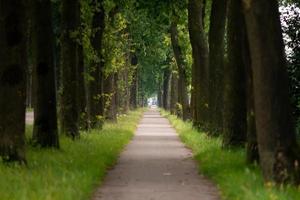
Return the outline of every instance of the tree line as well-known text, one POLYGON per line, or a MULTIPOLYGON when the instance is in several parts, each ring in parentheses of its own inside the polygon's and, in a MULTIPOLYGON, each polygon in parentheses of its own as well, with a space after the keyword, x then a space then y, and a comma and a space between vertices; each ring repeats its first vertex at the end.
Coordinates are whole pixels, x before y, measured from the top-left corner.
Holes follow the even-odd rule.
POLYGON ((287 26, 283 28, 284 34, 289 36, 291 42, 286 43, 294 52, 286 58, 278 8, 282 3, 300 6, 292 1, 262 0, 243 1, 239 0, 189 0, 185 1, 135 0, 2 0, 0 6, 0 154, 3 160, 25 162, 25 104, 33 104, 35 117, 32 143, 37 146, 59 148, 59 133, 64 134, 73 139, 80 139, 80 130, 102 127, 105 120, 116 121, 118 113, 124 113, 139 106, 145 106, 148 98, 156 94, 159 106, 168 110, 185 120, 191 120, 195 128, 205 131, 210 136, 222 136, 224 148, 245 147, 248 164, 259 163, 266 181, 274 181, 278 183, 299 183, 299 150, 294 122, 299 118, 299 44, 299 35, 295 34, 299 25, 297 18, 285 18, 287 26))
MULTIPOLYGON (((293 47, 292 59, 287 62, 280 19, 279 6, 286 2, 263 0, 244 1, 232 0, 190 0, 186 3, 172 2, 172 4, 163 4, 169 10, 169 32, 176 64, 175 69, 170 67, 161 80, 162 87, 158 87, 158 104, 185 120, 191 120, 195 128, 205 131, 210 136, 221 136, 224 148, 246 147, 246 159, 249 164, 259 163, 266 182, 273 181, 280 184, 285 183, 299 183, 299 149, 295 126, 298 117, 297 112, 299 105, 299 93, 296 92, 299 87, 299 76, 297 76, 297 65, 294 59, 298 60, 297 40, 297 18, 285 19, 289 24, 284 30, 293 40, 288 44, 293 47), (189 33, 189 39, 183 42, 189 42, 191 47, 192 65, 188 65, 183 51, 187 48, 180 39, 180 32, 181 26, 185 26, 189 33)), ((296 7, 300 5, 292 3, 296 7)))
POLYGON ((80 139, 80 130, 87 130, 102 127, 104 121, 117 121, 117 114, 127 113, 130 109, 134 109, 138 106, 137 75, 137 61, 134 46, 130 44, 130 37, 125 14, 121 12, 120 5, 126 5, 120 2, 96 0, 65 0, 61 1, 41 0, 3 0, 0 4, 0 50, 0 120, 0 156, 4 162, 17 161, 21 163, 26 163, 25 148, 25 119, 26 105, 32 104, 34 109, 34 121, 32 137, 30 143, 41 148, 59 148, 59 135, 63 134, 73 139, 80 139))

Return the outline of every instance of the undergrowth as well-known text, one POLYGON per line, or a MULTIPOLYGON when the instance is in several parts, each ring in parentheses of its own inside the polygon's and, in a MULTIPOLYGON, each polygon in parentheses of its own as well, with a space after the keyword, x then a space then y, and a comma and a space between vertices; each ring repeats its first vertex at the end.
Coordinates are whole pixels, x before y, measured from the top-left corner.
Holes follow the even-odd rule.
MULTIPOLYGON (((142 110, 131 112, 129 115, 120 117, 117 124, 105 124, 103 130, 93 130, 88 133, 83 131, 79 140, 73 141, 63 136, 60 139, 60 150, 34 148, 27 144, 26 155, 29 166, 8 165, 0 162, 0 200, 71 200, 90 199, 94 190, 100 183, 108 168, 112 166, 116 161, 120 152, 132 137, 138 122, 141 116, 142 110)), ((27 137, 32 131, 32 126, 27 126, 27 137)))
POLYGON ((164 116, 168 118, 177 131, 181 139, 186 145, 188 147, 192 149, 195 159, 199 165, 199 171, 203 174, 211 179, 218 187, 221 193, 222 199, 227 200, 300 200, 300 188, 293 187, 293 186, 277 187, 270 183, 264 183, 261 173, 258 166, 248 166, 245 161, 246 156, 244 149, 238 149, 232 150, 221 148, 221 138, 213 138, 206 135, 205 133, 196 131, 189 122, 184 122, 175 116, 163 111, 161 111, 164 116))

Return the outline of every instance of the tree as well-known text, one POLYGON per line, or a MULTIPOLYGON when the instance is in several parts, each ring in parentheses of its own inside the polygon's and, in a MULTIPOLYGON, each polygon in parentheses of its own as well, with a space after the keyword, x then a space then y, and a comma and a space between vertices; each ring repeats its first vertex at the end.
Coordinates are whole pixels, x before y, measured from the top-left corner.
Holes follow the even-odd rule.
POLYGON ((136 69, 138 68, 134 69, 133 73, 132 82, 130 86, 130 108, 133 109, 137 108, 138 103, 137 102, 137 96, 138 90, 137 92, 138 86, 138 69, 136 69))
POLYGON ((245 45, 246 50, 245 52, 247 56, 245 56, 246 79, 246 84, 247 92, 246 97, 247 95, 247 133, 246 154, 246 161, 249 163, 259 163, 259 154, 258 150, 257 137, 255 121, 255 114, 254 101, 253 80, 253 74, 251 66, 251 62, 250 57, 248 40, 244 40, 246 41, 246 47, 245 45))
POLYGON ((118 72, 117 83, 116 82, 117 87, 116 89, 117 95, 116 93, 118 112, 121 113, 128 113, 128 112, 130 108, 130 86, 132 82, 132 75, 131 56, 131 52, 130 46, 131 48, 130 40, 127 45, 127 50, 125 50, 125 62, 123 68, 118 72))
POLYGON ((186 68, 184 64, 182 50, 179 44, 178 36, 177 23, 175 18, 171 23, 170 31, 171 35, 171 40, 175 58, 178 70, 178 77, 179 75, 178 82, 178 100, 182 107, 182 116, 183 120, 187 120, 189 117, 189 111, 188 90, 188 85, 186 68))
POLYGON ((78 103, 78 80, 77 82, 78 75, 78 71, 77 69, 78 65, 77 60, 78 52, 78 44, 76 41, 76 37, 78 34, 78 19, 77 14, 79 11, 79 0, 63 0, 61 10, 62 14, 61 25, 61 67, 62 73, 61 104, 60 108, 61 122, 61 131, 68 136, 74 139, 80 136, 79 131, 78 124, 79 120, 78 103))
POLYGON ((193 115, 193 123, 195 127, 200 128, 200 127, 206 129, 208 120, 208 50, 206 38, 203 25, 203 10, 204 2, 201 0, 190 0, 188 8, 188 20, 189 26, 190 40, 192 47, 193 62, 192 71, 192 81, 193 115))
POLYGON ((170 80, 171 72, 169 67, 166 67, 163 72, 163 108, 167 110, 169 110, 169 96, 170 80))
POLYGON ((105 22, 106 25, 104 33, 103 50, 103 57, 105 61, 104 68, 104 80, 103 85, 104 105, 105 113, 104 115, 106 119, 116 122, 117 120, 118 103, 118 99, 120 92, 118 89, 120 85, 118 78, 119 74, 123 72, 122 71, 125 65, 128 60, 127 46, 128 40, 128 33, 127 28, 126 19, 123 14, 120 10, 119 4, 113 4, 105 11, 108 13, 105 22))
POLYGON ((255 104, 255 112, 258 146, 259 150, 260 162, 264 177, 266 181, 275 181, 278 183, 295 182, 299 182, 299 171, 298 167, 299 159, 298 149, 296 137, 291 117, 291 111, 289 101, 287 68, 283 41, 278 9, 278 2, 275 0, 255 0, 251 1, 244 1, 244 5, 249 42, 253 73, 254 92, 255 104))
POLYGON ((163 85, 162 76, 159 76, 158 80, 157 93, 157 103, 158 107, 162 107, 163 109, 163 85))
POLYGON ((89 74, 91 78, 88 83, 89 87, 89 114, 90 124, 91 128, 102 127, 103 122, 101 118, 104 116, 104 110, 103 95, 102 97, 103 91, 103 70, 104 66, 103 57, 101 52, 103 47, 103 38, 105 22, 105 15, 102 1, 93 0, 92 4, 95 8, 94 14, 92 20, 92 26, 93 34, 91 40, 91 44, 93 48, 94 52, 96 56, 93 60, 90 67, 89 74))
POLYGON ((37 0, 33 0, 33 13, 34 29, 33 27, 34 34, 33 38, 34 38, 35 65, 34 74, 35 88, 34 86, 35 93, 34 97, 36 98, 34 108, 34 125, 33 138, 34 142, 42 147, 54 147, 58 148, 59 144, 57 122, 56 100, 55 77, 54 72, 55 68, 54 61, 54 41, 52 25, 51 2, 50 0, 39 1, 37 0))
POLYGON ((26 45, 26 12, 26 5, 24 0, 2 0, 0 4, 0 82, 0 150, 0 155, 4 161, 17 161, 22 163, 26 162, 25 157, 25 111, 26 89, 26 78, 25 74, 27 62, 26 45))
POLYGON ((225 68, 225 77, 224 100, 223 125, 223 146, 241 146, 245 143, 246 137, 246 84, 244 52, 245 30, 244 20, 242 10, 242 6, 240 1, 233 0, 229 0, 228 5, 228 23, 227 28, 228 62, 225 68))
POLYGON ((300 34, 298 34, 300 27, 300 12, 299 10, 300 6, 300 2, 295 1, 291 1, 291 3, 287 3, 284 7, 281 7, 281 19, 285 45, 288 50, 287 52, 288 62, 289 87, 290 97, 292 103, 293 115, 294 120, 297 124, 297 130, 299 135, 300 131, 300 34))
POLYGON ((116 112, 117 111, 115 98, 116 96, 116 88, 117 90, 116 84, 115 77, 116 79, 115 73, 111 73, 105 76, 107 77, 104 78, 103 85, 104 91, 103 89, 104 101, 104 115, 107 120, 115 122, 117 121, 116 112))
POLYGON ((138 58, 138 65, 132 68, 133 72, 132 79, 133 92, 130 94, 135 94, 132 99, 137 99, 138 104, 142 105, 146 103, 148 98, 158 94, 158 84, 161 83, 162 68, 166 67, 168 63, 166 65, 166 60, 173 56, 172 54, 170 35, 168 31, 170 27, 168 15, 164 8, 166 2, 158 1, 144 2, 146 1, 141 1, 135 8, 136 5, 132 6, 133 7, 124 13, 128 21, 127 28, 130 35, 130 41, 133 55, 133 58, 138 58), (156 6, 160 7, 162 12, 157 12, 156 6), (136 68, 137 72, 134 72, 136 68))
POLYGON ((176 114, 177 110, 176 105, 178 101, 178 76, 177 72, 173 70, 171 76, 171 84, 170 105, 170 110, 172 114, 176 114))
MULTIPOLYGON (((84 50, 82 44, 82 42, 79 43, 77 50, 77 67, 78 73, 77 71, 78 90, 78 94, 77 92, 78 98, 78 102, 79 122, 79 129, 83 130, 87 130, 89 127, 90 126, 88 117, 87 108, 88 104, 87 99, 87 92, 85 74, 86 76, 86 67, 84 61, 84 50)), ((82 40, 82 38, 79 39, 82 40)))
POLYGON ((212 5, 210 17, 209 40, 209 132, 212 134, 217 134, 222 131, 223 117, 222 115, 223 111, 223 106, 224 76, 224 54, 225 46, 224 48, 225 38, 225 28, 227 12, 227 0, 212 0, 212 5))

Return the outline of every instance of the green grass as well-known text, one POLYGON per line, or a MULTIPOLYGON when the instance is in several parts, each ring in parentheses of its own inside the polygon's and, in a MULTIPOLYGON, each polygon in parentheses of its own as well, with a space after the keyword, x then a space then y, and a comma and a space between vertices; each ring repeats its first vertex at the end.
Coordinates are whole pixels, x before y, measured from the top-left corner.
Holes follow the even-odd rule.
POLYGON ((245 163, 245 151, 241 149, 231 150, 221 149, 221 138, 214 138, 208 137, 205 133, 201 133, 192 128, 191 123, 185 122, 172 115, 163 111, 161 111, 163 115, 167 117, 178 132, 181 139, 186 145, 188 147, 192 149, 195 159, 199 165, 199 171, 215 182, 221 192, 222 199, 227 200, 300 200, 300 188, 289 186, 279 188, 270 183, 264 184, 259 168, 256 166, 250 166, 245 163))
MULTIPOLYGON (((89 133, 82 133, 80 140, 73 141, 65 137, 61 137, 60 144, 62 149, 58 150, 47 150, 30 147, 28 144, 27 151, 27 155, 28 166, 8 166, 0 162, 0 200, 82 200, 90 198, 94 190, 100 183, 105 174, 106 170, 113 165, 116 161, 120 152, 132 137, 138 121, 141 116, 142 110, 131 112, 129 115, 120 117, 117 124, 105 124, 103 130, 94 130, 89 133)), ((27 132, 31 132, 33 126, 27 126, 27 132)))

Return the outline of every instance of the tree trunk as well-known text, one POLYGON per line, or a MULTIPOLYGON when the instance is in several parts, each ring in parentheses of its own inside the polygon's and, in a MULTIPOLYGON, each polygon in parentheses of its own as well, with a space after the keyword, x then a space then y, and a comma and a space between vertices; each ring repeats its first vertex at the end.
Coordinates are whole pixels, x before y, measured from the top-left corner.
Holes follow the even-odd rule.
MULTIPOLYGON (((35 53, 32 47, 34 45, 33 42, 33 34, 34 28, 32 16, 32 9, 29 9, 29 11, 26 28, 26 44, 27 60, 26 79, 26 107, 29 108, 33 108, 34 106, 34 102, 36 98, 34 96, 34 86, 33 82, 34 82, 33 78, 34 62, 34 55, 35 53)), ((34 7, 32 5, 33 1, 31 1, 29 2, 29 6, 30 8, 34 7)))
POLYGON ((292 182, 299 183, 299 156, 296 136, 292 120, 288 92, 288 81, 287 68, 278 9, 278 2, 275 0, 253 0, 251 1, 244 1, 249 42, 253 73, 254 92, 255 102, 255 113, 260 163, 265 181, 275 181, 278 183, 283 183, 292 182))
POLYGON ((78 72, 77 77, 78 75, 78 99, 79 119, 79 128, 82 130, 87 130, 89 126, 88 118, 87 113, 87 97, 86 90, 85 71, 86 73, 84 62, 84 57, 83 46, 80 44, 78 47, 77 57, 78 61, 77 62, 78 66, 77 68, 78 72))
POLYGON ((158 107, 164 108, 163 107, 163 93, 161 80, 159 80, 157 91, 157 95, 158 107))
MULTIPOLYGON (((201 0, 200 1, 202 1, 202 9, 200 17, 201 15, 202 17, 202 21, 201 19, 202 27, 206 27, 205 20, 207 13, 206 14, 207 3, 208 5, 207 0, 201 0)), ((200 0, 198 0, 198 3, 199 1, 200 0)))
MULTIPOLYGON (((127 65, 124 73, 124 77, 125 91, 124 90, 125 94, 125 98, 123 113, 128 113, 129 109, 130 109, 130 81, 129 83, 130 77, 129 78, 130 71, 129 73, 130 69, 128 67, 127 65)), ((121 99, 120 97, 119 95, 119 99, 121 99)))
POLYGON ((122 108, 123 106, 122 111, 125 106, 126 98, 126 97, 125 93, 122 94, 120 90, 119 89, 119 73, 121 72, 115 72, 114 75, 114 93, 115 93, 114 98, 114 102, 115 108, 114 110, 116 118, 117 121, 117 115, 121 112, 119 112, 121 107, 120 106, 119 101, 120 103, 120 95, 125 95, 124 96, 124 102, 122 106, 122 108))
POLYGON ((89 116, 90 124, 91 128, 101 128, 103 124, 104 109, 103 98, 103 68, 104 64, 102 60, 102 44, 105 22, 104 9, 101 1, 93 0, 93 4, 99 6, 94 13, 92 25, 95 32, 91 40, 92 45, 95 52, 98 58, 98 59, 93 62, 89 71, 89 73, 92 78, 88 83, 89 87, 89 116))
POLYGON ((117 80, 116 78, 117 84, 116 82, 117 86, 116 91, 117 92, 116 96, 118 108, 118 112, 121 113, 127 113, 129 109, 130 86, 129 75, 129 69, 130 63, 129 65, 128 60, 124 66, 124 69, 117 73, 118 75, 117 80))
POLYGON ((192 80, 193 116, 193 122, 194 126, 198 128, 202 128, 206 129, 208 121, 208 49, 203 26, 203 18, 201 17, 203 13, 203 0, 189 0, 188 11, 188 21, 190 38, 192 49, 193 62, 192 75, 192 80))
POLYGON ((26 95, 27 93, 26 100, 26 107, 29 108, 33 108, 33 90, 32 92, 33 88, 33 77, 32 79, 33 73, 31 69, 33 67, 28 64, 26 76, 27 77, 26 80, 27 78, 26 85, 26 95))
POLYGON ((178 85, 178 95, 179 103, 181 104, 182 108, 182 116, 183 120, 185 120, 189 119, 189 109, 188 92, 187 83, 188 85, 186 70, 184 64, 184 62, 181 48, 179 44, 178 37, 177 22, 174 20, 171 24, 171 29, 170 27, 171 33, 171 41, 173 49, 174 55, 178 69, 179 74, 178 85))
POLYGON ((72 35, 77 30, 78 26, 77 14, 79 6, 79 0, 62 0, 62 22, 61 26, 62 30, 61 37, 61 56, 62 82, 61 105, 61 132, 74 139, 79 137, 79 133, 78 124, 79 120, 78 105, 78 94, 77 65, 77 51, 78 45, 72 35))
POLYGON ((131 86, 130 87, 130 107, 132 110, 137 108, 138 104, 137 100, 138 96, 138 69, 136 68, 133 73, 131 86))
POLYGON ((33 34, 35 54, 35 62, 34 76, 35 86, 34 91, 35 95, 34 118, 34 122, 33 139, 36 144, 42 147, 53 147, 58 148, 59 144, 57 122, 56 100, 55 77, 54 52, 54 41, 52 25, 52 19, 51 0, 38 1, 36 0, 33 3, 33 19, 34 23, 33 34))
POLYGON ((82 32, 83 27, 81 25, 82 22, 81 17, 81 13, 80 4, 79 2, 78 7, 76 14, 76 19, 78 22, 78 32, 77 43, 78 41, 77 48, 77 55, 76 59, 77 67, 77 81, 78 89, 77 93, 78 103, 79 123, 79 129, 82 130, 88 130, 89 128, 89 121, 87 113, 87 95, 86 88, 85 73, 86 73, 84 61, 84 57, 83 38, 83 30, 82 32))
POLYGON ((176 72, 175 74, 174 70, 171 75, 171 86, 170 103, 170 108, 171 114, 176 114, 176 105, 178 102, 178 76, 176 72))
POLYGON ((211 14, 210 18, 209 41, 209 116, 209 132, 214 135, 219 134, 222 130, 222 126, 223 120, 222 116, 223 110, 223 104, 224 78, 223 80, 224 72, 224 46, 225 26, 227 10, 227 0, 213 0, 212 3, 211 14))
POLYGON ((0 2, 0 74, 0 134, 0 155, 4 161, 17 161, 21 163, 26 162, 25 157, 25 112, 26 90, 26 67, 27 63, 26 44, 26 13, 25 15, 26 7, 25 1, 21 0, 5 0, 0 2))
MULTIPOLYGON (((61 56, 60 58, 61 49, 60 44, 57 42, 55 42, 54 45, 54 49, 55 77, 55 82, 57 98, 57 102, 60 102, 60 96, 59 94, 61 86, 61 67, 60 63, 61 56)), ((61 29, 59 28, 61 23, 61 15, 60 8, 61 2, 59 1, 54 1, 56 2, 51 1, 52 3, 52 19, 54 31, 54 36, 55 40, 59 39, 59 38, 61 34, 61 29)))
POLYGON ((163 88, 163 107, 165 110, 169 110, 169 91, 170 77, 171 73, 169 68, 168 68, 164 69, 163 88))
POLYGON ((247 83, 247 136, 246 155, 246 159, 247 163, 253 164, 254 163, 259 163, 259 157, 257 139, 256 132, 254 104, 253 83, 253 73, 251 68, 251 64, 249 50, 249 45, 247 45, 248 53, 249 56, 247 57, 248 61, 246 65, 247 83))
POLYGON ((114 73, 110 73, 104 80, 103 88, 104 92, 104 109, 105 113, 104 115, 107 120, 115 122, 117 120, 116 115, 116 111, 115 92, 116 94, 115 87, 115 77, 114 73))
POLYGON ((112 103, 113 109, 112 107, 113 113, 113 121, 116 122, 117 122, 118 106, 118 104, 117 104, 119 96, 118 91, 118 72, 115 72, 113 75, 113 99, 112 103))
POLYGON ((228 5, 228 23, 227 28, 228 58, 228 62, 225 68, 225 77, 224 100, 224 111, 223 115, 224 119, 223 126, 223 144, 225 147, 230 146, 241 146, 245 144, 246 136, 246 88, 245 65, 243 57, 244 55, 243 48, 244 50, 245 32, 245 27, 241 4, 240 1, 233 0, 229 0, 228 5))

